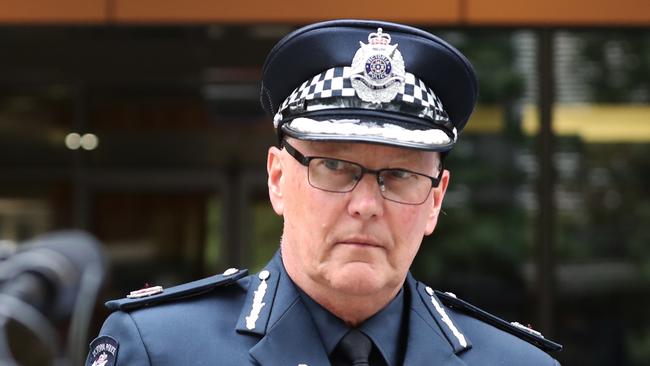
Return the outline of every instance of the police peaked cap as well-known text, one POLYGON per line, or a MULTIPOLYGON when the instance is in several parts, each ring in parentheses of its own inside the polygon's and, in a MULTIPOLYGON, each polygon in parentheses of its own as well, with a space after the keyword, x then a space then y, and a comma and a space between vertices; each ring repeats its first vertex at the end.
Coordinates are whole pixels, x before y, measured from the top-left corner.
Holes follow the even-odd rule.
POLYGON ((262 69, 261 102, 263 109, 273 117, 279 139, 286 135, 305 140, 369 142, 416 149, 445 152, 451 149, 468 120, 477 102, 477 81, 472 65, 458 50, 439 38, 419 29, 389 22, 358 20, 335 20, 313 24, 297 30, 283 38, 269 53, 262 69))

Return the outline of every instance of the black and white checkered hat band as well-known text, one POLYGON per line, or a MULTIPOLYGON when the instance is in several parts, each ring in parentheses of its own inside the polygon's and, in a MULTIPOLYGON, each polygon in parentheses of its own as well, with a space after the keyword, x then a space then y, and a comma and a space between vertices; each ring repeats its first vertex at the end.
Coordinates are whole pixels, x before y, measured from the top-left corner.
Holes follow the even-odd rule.
MULTIPOLYGON (((350 78, 353 74, 352 67, 334 67, 306 81, 293 91, 283 102, 274 118, 274 124, 276 128, 283 118, 283 114, 292 106, 301 105, 306 101, 317 100, 335 97, 355 97, 356 93, 350 78)), ((435 123, 447 123, 449 120, 441 101, 425 83, 412 74, 406 72, 403 85, 391 103, 403 103, 411 105, 422 111, 418 116, 429 119, 435 123)), ((371 109, 380 109, 381 105, 375 106, 364 102, 362 108, 371 109)), ((322 109, 322 105, 317 108, 322 109)), ((307 111, 311 110, 307 107, 307 111)))

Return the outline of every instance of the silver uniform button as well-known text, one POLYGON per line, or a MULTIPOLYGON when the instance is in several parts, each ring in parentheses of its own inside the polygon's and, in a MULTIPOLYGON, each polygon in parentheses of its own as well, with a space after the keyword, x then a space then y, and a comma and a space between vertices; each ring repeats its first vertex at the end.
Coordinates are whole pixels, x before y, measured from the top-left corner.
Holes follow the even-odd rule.
POLYGON ((454 293, 450 292, 446 292, 444 293, 453 298, 457 298, 457 297, 454 293))
POLYGON ((229 276, 234 274, 240 271, 238 270, 240 269, 235 268, 227 268, 223 273, 224 276, 229 276))
POLYGON ((264 270, 260 272, 258 276, 260 280, 267 280, 270 276, 270 272, 268 270, 264 270))
POLYGON ((435 295, 434 294, 434 290, 430 287, 427 286, 426 288, 426 292, 431 296, 435 295))

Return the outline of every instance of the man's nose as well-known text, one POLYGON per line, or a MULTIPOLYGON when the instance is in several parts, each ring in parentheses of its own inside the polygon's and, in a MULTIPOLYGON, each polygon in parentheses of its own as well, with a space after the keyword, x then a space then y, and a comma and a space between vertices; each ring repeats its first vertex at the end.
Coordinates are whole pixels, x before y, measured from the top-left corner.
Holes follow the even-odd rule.
POLYGON ((350 215, 364 219, 368 219, 382 215, 384 207, 384 199, 380 191, 383 185, 378 183, 382 180, 378 179, 376 174, 372 173, 364 174, 364 175, 358 183, 354 190, 350 192, 350 200, 348 206, 348 208, 350 215))

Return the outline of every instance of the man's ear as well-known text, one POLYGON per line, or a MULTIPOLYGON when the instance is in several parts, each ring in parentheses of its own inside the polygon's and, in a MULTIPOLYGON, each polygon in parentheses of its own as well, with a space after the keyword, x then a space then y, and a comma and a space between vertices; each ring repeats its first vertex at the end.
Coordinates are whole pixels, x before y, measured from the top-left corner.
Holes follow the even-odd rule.
POLYGON ((267 158, 268 187, 270 200, 275 213, 281 216, 283 215, 283 210, 284 204, 282 187, 283 189, 283 171, 281 155, 281 150, 274 146, 269 148, 267 158))
POLYGON ((450 177, 450 173, 448 170, 444 170, 438 187, 432 189, 433 200, 431 209, 428 216, 427 220, 427 224, 425 230, 425 235, 430 235, 436 227, 438 218, 441 211, 443 199, 449 183, 450 177))

